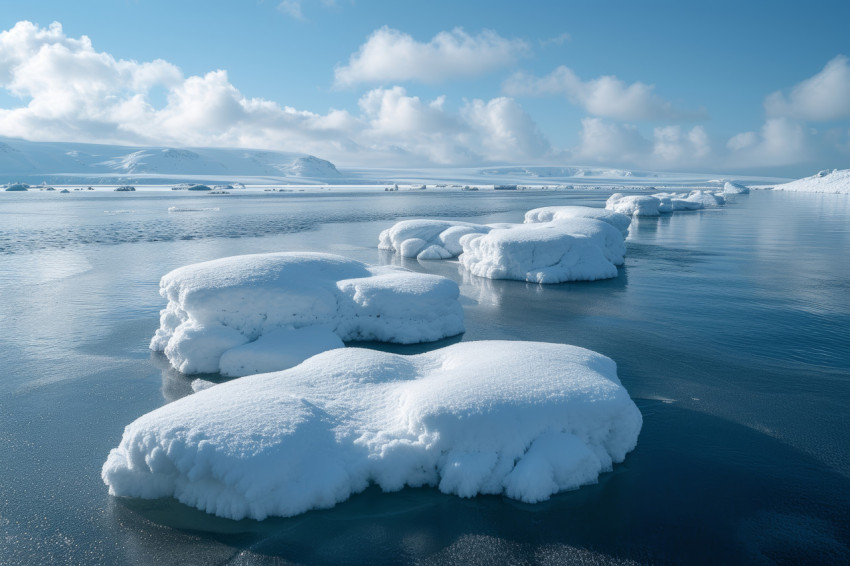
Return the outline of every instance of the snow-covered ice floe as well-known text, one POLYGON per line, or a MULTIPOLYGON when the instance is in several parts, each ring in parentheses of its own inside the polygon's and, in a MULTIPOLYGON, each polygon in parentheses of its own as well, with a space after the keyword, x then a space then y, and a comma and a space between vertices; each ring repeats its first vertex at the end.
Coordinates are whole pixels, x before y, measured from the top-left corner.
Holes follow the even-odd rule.
POLYGON ((748 186, 735 182, 727 181, 724 185, 723 192, 726 194, 749 194, 750 190, 748 186))
POLYGON ((417 219, 398 222, 392 227, 381 232, 379 236, 379 249, 393 251, 404 257, 415 258, 423 260, 444 259, 456 257, 463 251, 459 239, 465 235, 473 233, 486 233, 491 230, 491 226, 462 222, 427 219, 417 219))
POLYGON ((815 175, 787 183, 774 186, 773 190, 781 191, 850 194, 850 169, 840 170, 835 169, 831 171, 827 170, 822 171, 815 175))
POLYGON ((699 210, 707 208, 716 208, 725 204, 725 198, 720 194, 705 190, 694 190, 689 193, 658 193, 651 195, 624 195, 620 193, 613 193, 606 202, 606 209, 630 216, 658 216, 663 213, 687 210, 699 210))
POLYGON ((631 221, 631 216, 605 209, 581 206, 550 206, 534 209, 526 212, 524 222, 527 223, 541 223, 562 220, 568 220, 574 218, 592 218, 606 222, 610 224, 622 232, 624 237, 628 235, 628 231, 631 221))
POLYGON ((617 277, 617 265, 623 265, 626 250, 622 232, 610 223, 592 218, 571 218, 565 220, 537 223, 511 225, 493 230, 486 234, 470 234, 461 238, 463 253, 459 258, 461 265, 474 275, 495 279, 510 279, 547 284, 552 284, 570 281, 588 281, 617 277))
POLYGON ((173 497, 189 506, 230 519, 291 516, 316 508, 329 508, 374 483, 387 492, 410 486, 437 486, 442 492, 469 498, 478 494, 500 494, 527 502, 539 502, 560 491, 592 483, 635 447, 642 424, 641 414, 618 379, 614 362, 598 353, 564 344, 483 341, 460 343, 428 353, 405 356, 351 347, 322 353, 287 371, 250 376, 206 389, 148 413, 126 427, 120 445, 111 451, 101 473, 112 495, 145 498, 173 497))
POLYGON ((377 267, 332 254, 283 252, 230 257, 183 267, 166 274, 160 282, 160 294, 169 301, 160 318, 160 326, 150 344, 152 350, 163 352, 175 368, 186 374, 219 372, 230 377, 288 368, 323 350, 342 346, 342 341, 367 340, 401 343, 428 342, 462 333, 464 328, 457 283, 440 276, 416 273, 392 266, 377 267))

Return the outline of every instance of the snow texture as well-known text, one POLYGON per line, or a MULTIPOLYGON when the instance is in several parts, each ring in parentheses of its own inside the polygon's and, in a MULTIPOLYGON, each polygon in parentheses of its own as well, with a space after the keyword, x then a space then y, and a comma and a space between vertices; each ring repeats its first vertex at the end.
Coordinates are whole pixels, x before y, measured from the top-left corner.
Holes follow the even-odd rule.
POLYGON ((415 258, 424 260, 456 258, 463 251, 460 242, 460 238, 465 235, 475 233, 485 233, 492 229, 488 226, 464 222, 424 219, 404 220, 379 234, 379 249, 394 251, 404 257, 415 258))
POLYGON ((724 189, 723 190, 724 194, 750 194, 750 189, 746 186, 736 182, 727 181, 724 185, 724 189))
POLYGON ((429 342, 464 332, 463 313, 458 301, 459 289, 454 282, 440 276, 416 273, 392 266, 376 267, 332 254, 283 252, 229 257, 179 268, 164 276, 160 283, 160 294, 169 301, 160 318, 160 326, 150 344, 152 350, 163 352, 175 368, 186 374, 223 372, 228 375, 242 375, 255 369, 268 371, 284 369, 316 352, 305 346, 309 342, 325 348, 339 346, 339 341, 368 340, 402 343, 429 342), (297 334, 310 327, 311 334, 297 334))
POLYGON ((659 216, 662 202, 659 198, 645 195, 624 195, 620 193, 614 193, 606 201, 606 209, 629 216, 659 216))
POLYGON ((850 194, 850 169, 840 170, 835 169, 831 171, 827 170, 822 171, 813 176, 801 179, 784 184, 774 186, 773 190, 784 191, 809 192, 818 193, 827 193, 850 194))
POLYGON ((498 494, 531 503, 545 500, 553 494, 594 482, 635 447, 642 424, 642 416, 617 378, 615 362, 597 353, 569 345, 526 342, 484 342, 460 343, 428 353, 406 356, 356 348, 345 348, 322 353, 287 371, 254 375, 205 389, 148 413, 126 427, 120 445, 109 453, 101 474, 112 495, 145 498, 173 497, 185 504, 230 519, 290 516, 319 508, 329 508, 374 483, 387 492, 410 486, 437 486, 442 492, 468 498, 480 494, 498 494))
POLYGON ((570 281, 588 281, 617 277, 617 266, 624 264, 625 246, 622 232, 610 223, 592 218, 571 218, 549 222, 511 225, 501 228, 495 228, 486 234, 470 234, 462 237, 463 254, 459 258, 461 265, 474 275, 494 279, 510 279, 547 284, 552 284, 570 281))
POLYGON ((622 232, 624 237, 628 236, 628 231, 631 221, 631 216, 605 209, 579 206, 551 206, 534 209, 526 212, 524 223, 539 223, 570 219, 575 218, 592 218, 606 222, 610 224, 622 232))
POLYGON ((657 193, 650 196, 644 195, 624 195, 620 193, 614 193, 606 202, 606 209, 630 216, 658 216, 663 213, 692 210, 699 210, 707 208, 714 208, 725 205, 725 199, 722 194, 718 194, 712 191, 704 190, 694 190, 689 193, 657 193))

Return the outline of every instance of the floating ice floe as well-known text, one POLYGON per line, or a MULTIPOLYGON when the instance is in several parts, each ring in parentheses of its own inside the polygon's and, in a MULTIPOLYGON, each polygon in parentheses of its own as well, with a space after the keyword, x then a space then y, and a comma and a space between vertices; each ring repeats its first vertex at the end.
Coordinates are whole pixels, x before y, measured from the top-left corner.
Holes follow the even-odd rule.
POLYGON ((219 372, 233 376, 288 368, 325 348, 340 346, 340 341, 369 340, 402 343, 429 342, 464 332, 462 309, 458 301, 459 289, 453 281, 440 276, 416 273, 390 266, 376 267, 336 255, 316 253, 271 253, 231 257, 182 267, 164 276, 160 283, 160 294, 169 301, 160 318, 160 326, 150 344, 152 350, 164 352, 173 367, 186 374, 219 372))
POLYGON ((622 232, 610 223, 592 218, 572 218, 542 223, 519 224, 493 229, 486 234, 468 234, 461 238, 463 253, 459 258, 461 265, 474 275, 495 279, 510 279, 547 284, 561 283, 568 281, 588 281, 617 277, 617 266, 624 264, 625 246, 622 232))
POLYGON ((624 195, 620 193, 614 193, 607 199, 605 208, 609 210, 629 216, 659 216, 662 200, 653 196, 643 195, 624 195))
POLYGON ((787 183, 774 186, 772 190, 783 191, 850 194, 850 169, 840 170, 824 170, 815 175, 787 183))
POLYGON ((459 241, 462 236, 472 233, 486 233, 492 228, 484 225, 462 222, 427 219, 416 219, 398 222, 394 226, 381 232, 379 236, 379 249, 394 251, 404 257, 414 258, 425 260, 456 258, 463 251, 459 241))
POLYGON ((750 190, 747 186, 735 182, 727 181, 724 185, 723 192, 726 194, 749 194, 750 190))
POLYGON ((592 218, 606 222, 610 224, 622 232, 624 237, 628 235, 628 231, 631 221, 631 216, 605 209, 581 206, 550 206, 534 209, 526 212, 524 222, 527 223, 539 223, 570 219, 575 218, 592 218))
POLYGON ((437 486, 442 492, 468 498, 480 494, 499 494, 531 503, 549 498, 552 494, 591 483, 635 448, 643 417, 617 378, 615 362, 595 352, 561 344, 486 341, 462 343, 424 354, 404 356, 357 348, 345 348, 322 353, 289 370, 251 376, 209 388, 148 413, 126 427, 120 445, 111 451, 101 473, 112 495, 145 498, 173 497, 189 506, 230 519, 291 516, 316 508, 329 508, 373 484, 388 492, 408 486, 437 486))

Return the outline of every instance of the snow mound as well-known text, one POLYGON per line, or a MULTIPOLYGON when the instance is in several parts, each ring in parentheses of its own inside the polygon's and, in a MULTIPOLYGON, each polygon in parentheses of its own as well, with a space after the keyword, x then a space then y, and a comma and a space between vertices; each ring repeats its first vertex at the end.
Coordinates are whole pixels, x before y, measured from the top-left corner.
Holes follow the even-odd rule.
POLYGON ((373 340, 401 343, 429 342, 464 332, 462 309, 458 301, 459 289, 453 281, 436 275, 421 274, 390 266, 376 267, 332 254, 282 252, 230 257, 183 267, 166 274, 160 282, 160 294, 169 300, 166 308, 161 311, 160 326, 150 344, 152 350, 163 352, 175 368, 186 374, 222 372, 231 375, 240 375, 260 367, 264 371, 284 369, 306 357, 297 357, 299 345, 311 340, 334 348, 339 344, 328 336, 285 334, 284 328, 293 332, 310 327, 317 327, 334 334, 340 340, 373 340), (249 358, 260 353, 264 359, 250 362, 249 358))
POLYGON ((828 170, 822 171, 813 176, 783 184, 774 186, 774 190, 821 193, 827 193, 850 194, 850 169, 840 170, 835 169, 831 171, 828 170))
POLYGON ((606 222, 610 224, 622 232, 624 237, 628 235, 628 231, 631 220, 630 216, 605 209, 580 206, 551 206, 534 209, 526 212, 524 221, 526 224, 531 223, 540 223, 577 218, 592 218, 606 222))
POLYGON ((463 222, 423 219, 399 221, 392 227, 381 232, 379 236, 379 249, 394 251, 405 257, 421 259, 446 259, 456 257, 463 251, 459 240, 464 235, 476 233, 480 234, 488 232, 491 228, 489 226, 463 222))
POLYGON ((701 205, 699 208, 716 208, 725 205, 725 199, 722 194, 717 194, 711 191, 701 190, 695 190, 690 192, 688 196, 682 200, 701 205))
POLYGON ((617 265, 624 264, 625 246, 622 232, 607 222, 591 218, 572 218, 567 220, 538 223, 509 225, 503 228, 495 228, 486 234, 470 234, 462 237, 463 254, 459 258, 461 264, 474 275, 494 279, 510 279, 549 284, 580 280, 587 281, 617 277, 617 265))
POLYGON ((641 195, 624 195, 620 193, 615 193, 610 196, 606 202, 605 209, 629 216, 658 216, 660 213, 661 200, 653 196, 641 195))
POLYGON ((727 181, 724 185, 723 192, 726 194, 749 194, 750 190, 747 186, 735 182, 727 181))
POLYGON ((531 503, 548 499, 554 493, 592 483, 635 447, 642 424, 641 414, 617 378, 615 362, 595 352, 561 344, 486 341, 461 343, 428 353, 405 356, 351 347, 322 353, 287 371, 250 376, 205 389, 148 413, 126 427, 120 445, 111 451, 101 471, 111 495, 144 498, 172 497, 189 506, 230 519, 296 515, 312 509, 329 508, 374 483, 386 491, 426 485, 463 497, 494 493, 531 503))

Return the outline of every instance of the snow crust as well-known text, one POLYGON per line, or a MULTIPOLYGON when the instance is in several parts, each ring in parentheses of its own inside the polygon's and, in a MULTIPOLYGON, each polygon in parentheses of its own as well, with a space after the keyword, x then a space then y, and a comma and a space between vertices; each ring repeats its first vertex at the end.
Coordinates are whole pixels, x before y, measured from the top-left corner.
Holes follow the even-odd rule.
POLYGON ((605 209, 580 206, 550 206, 534 209, 526 212, 524 221, 526 224, 531 223, 539 223, 570 219, 575 218, 592 218, 606 222, 610 224, 622 232, 624 237, 628 236, 628 231, 631 221, 631 216, 605 209))
POLYGON ((308 343, 325 348, 339 346, 340 341, 369 340, 402 343, 427 342, 462 333, 464 328, 457 284, 441 276, 416 273, 392 266, 376 267, 332 254, 283 252, 229 257, 183 267, 166 274, 160 282, 160 294, 169 301, 161 312, 160 325, 150 344, 152 350, 163 352, 175 368, 186 374, 220 372, 230 375, 285 369, 316 352, 307 347, 308 343))
POLYGON ((320 354, 287 371, 249 376, 203 390, 148 413, 126 427, 120 445, 111 451, 101 471, 112 495, 145 498, 173 497, 185 504, 230 519, 291 516, 316 508, 329 508, 374 483, 387 492, 409 486, 437 486, 442 492, 468 498, 480 494, 500 494, 527 502, 539 502, 558 492, 594 482, 635 447, 642 424, 642 416, 617 378, 615 362, 597 353, 565 344, 486 341, 461 343, 428 353, 406 356, 356 348, 339 349, 320 354))
POLYGON ((576 218, 548 222, 510 225, 492 230, 486 234, 469 234, 461 238, 463 253, 459 258, 461 265, 474 275, 494 279, 510 279, 549 284, 571 281, 588 281, 617 277, 617 266, 624 264, 625 246, 622 232, 610 223, 592 218, 576 218))
POLYGON ((726 194, 749 194, 750 190, 748 186, 735 182, 728 181, 725 182, 723 192, 726 194))
POLYGON ((606 201, 606 209, 622 214, 630 216, 659 216, 662 202, 659 198, 646 195, 624 195, 620 193, 614 193, 606 201))
POLYGON ((850 169, 840 170, 830 170, 820 171, 817 175, 774 186, 772 190, 821 193, 827 193, 850 194, 850 169))

